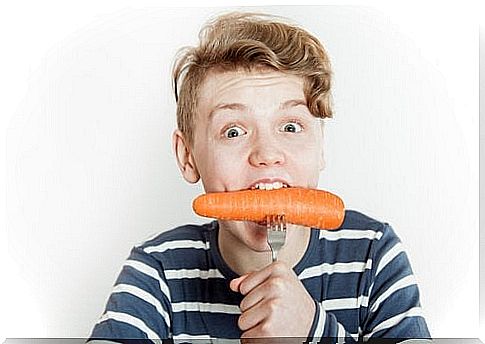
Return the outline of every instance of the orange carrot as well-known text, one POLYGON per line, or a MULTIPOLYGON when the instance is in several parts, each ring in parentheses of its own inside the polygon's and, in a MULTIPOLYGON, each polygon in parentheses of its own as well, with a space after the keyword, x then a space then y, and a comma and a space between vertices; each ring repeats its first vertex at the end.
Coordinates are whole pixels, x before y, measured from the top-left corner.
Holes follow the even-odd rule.
POLYGON ((267 215, 285 215, 286 222, 321 229, 336 229, 342 224, 345 214, 343 201, 337 196, 329 192, 321 190, 298 188, 284 188, 273 190, 246 190, 242 191, 209 193, 197 197, 193 202, 193 209, 198 215, 225 220, 232 220, 264 222, 267 215))

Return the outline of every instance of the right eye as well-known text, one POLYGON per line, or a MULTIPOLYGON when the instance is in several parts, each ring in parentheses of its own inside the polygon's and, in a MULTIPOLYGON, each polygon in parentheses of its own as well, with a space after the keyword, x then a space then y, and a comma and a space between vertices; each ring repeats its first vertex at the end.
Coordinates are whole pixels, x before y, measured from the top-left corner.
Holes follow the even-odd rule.
POLYGON ((224 136, 229 139, 237 137, 245 134, 245 131, 239 127, 235 126, 229 128, 224 131, 224 136))

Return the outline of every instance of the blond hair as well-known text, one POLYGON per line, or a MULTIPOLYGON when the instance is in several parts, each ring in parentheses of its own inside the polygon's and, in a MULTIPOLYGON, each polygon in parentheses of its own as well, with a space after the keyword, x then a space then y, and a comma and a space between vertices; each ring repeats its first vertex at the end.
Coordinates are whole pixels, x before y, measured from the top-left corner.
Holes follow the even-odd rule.
POLYGON ((177 105, 177 125, 190 145, 192 144, 198 98, 200 87, 209 71, 217 70, 224 71, 236 70, 242 68, 249 71, 256 69, 270 69, 303 77, 304 81, 304 92, 309 110, 315 116, 321 118, 332 117, 330 88, 331 84, 331 68, 328 56, 324 48, 317 38, 298 26, 285 22, 284 18, 265 14, 233 12, 218 17, 208 22, 199 33, 199 45, 195 47, 186 47, 180 50, 173 67, 172 81, 177 105))

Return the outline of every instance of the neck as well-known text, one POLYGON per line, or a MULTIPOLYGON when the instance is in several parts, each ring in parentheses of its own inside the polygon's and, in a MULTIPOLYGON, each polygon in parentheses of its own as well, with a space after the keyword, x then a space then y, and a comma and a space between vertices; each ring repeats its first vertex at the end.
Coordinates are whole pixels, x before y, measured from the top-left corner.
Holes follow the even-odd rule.
MULTIPOLYGON (((271 256, 271 251, 266 242, 263 243, 259 240, 259 247, 253 247, 258 245, 251 245, 251 238, 241 240, 241 234, 252 233, 246 228, 244 228, 244 223, 224 222, 219 220, 219 231, 218 238, 221 255, 228 266, 239 275, 242 275, 254 271, 258 271, 269 265, 272 261, 271 256)), ((286 243, 280 250, 278 254, 278 261, 282 261, 292 268, 297 265, 305 253, 308 246, 311 232, 310 228, 306 227, 288 224, 287 229, 286 243)))

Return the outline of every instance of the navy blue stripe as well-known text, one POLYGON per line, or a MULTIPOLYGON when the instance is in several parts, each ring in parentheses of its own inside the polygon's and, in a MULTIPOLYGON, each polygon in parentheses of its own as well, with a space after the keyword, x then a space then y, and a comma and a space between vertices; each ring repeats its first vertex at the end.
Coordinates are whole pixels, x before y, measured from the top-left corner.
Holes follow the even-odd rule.
POLYGON ((362 275, 361 273, 335 273, 331 275, 325 274, 321 276, 318 276, 302 280, 303 285, 304 285, 314 299, 321 300, 341 298, 360 297, 362 288, 360 288, 359 279, 362 275), (358 283, 349 283, 349 281, 355 281, 358 283))
POLYGON ((185 269, 192 269, 195 267, 202 270, 214 269, 216 266, 210 257, 210 252, 204 249, 188 249, 172 249, 162 253, 155 252, 151 253, 155 258, 161 261, 163 265, 166 270, 185 269))
POLYGON ((242 299, 241 294, 233 292, 229 287, 229 281, 222 279, 178 279, 168 281, 170 287, 172 302, 185 302, 183 301, 194 302, 223 303, 227 304, 239 305, 242 299))
POLYGON ((205 335, 210 334, 211 337, 222 338, 239 338, 242 332, 237 328, 238 315, 203 312, 190 312, 184 311, 174 313, 174 322, 179 324, 174 331, 174 335, 181 334, 181 333, 195 335, 205 335))
POLYGON ((106 307, 106 311, 110 311, 126 313, 135 317, 143 321, 147 326, 149 328, 156 333, 164 333, 166 325, 164 320, 161 314, 159 314, 155 307, 141 299, 128 293, 122 293, 113 293, 110 297, 106 307))
POLYGON ((339 323, 341 323, 348 332, 353 334, 358 332, 359 324, 359 316, 360 310, 358 307, 357 309, 335 310, 328 311, 328 313, 332 314, 336 319, 339 323))
POLYGON ((357 261, 366 262, 369 256, 373 242, 377 240, 361 239, 341 239, 334 241, 322 238, 319 245, 320 249, 310 258, 309 264, 315 263, 321 263, 323 258, 326 263, 332 264, 337 263, 345 263, 357 261))
POLYGON ((111 319, 100 323, 96 325, 91 334, 90 339, 114 339, 118 338, 122 339, 137 338, 142 338, 146 339, 147 337, 145 333, 141 331, 137 328, 126 323, 117 321, 111 319))

